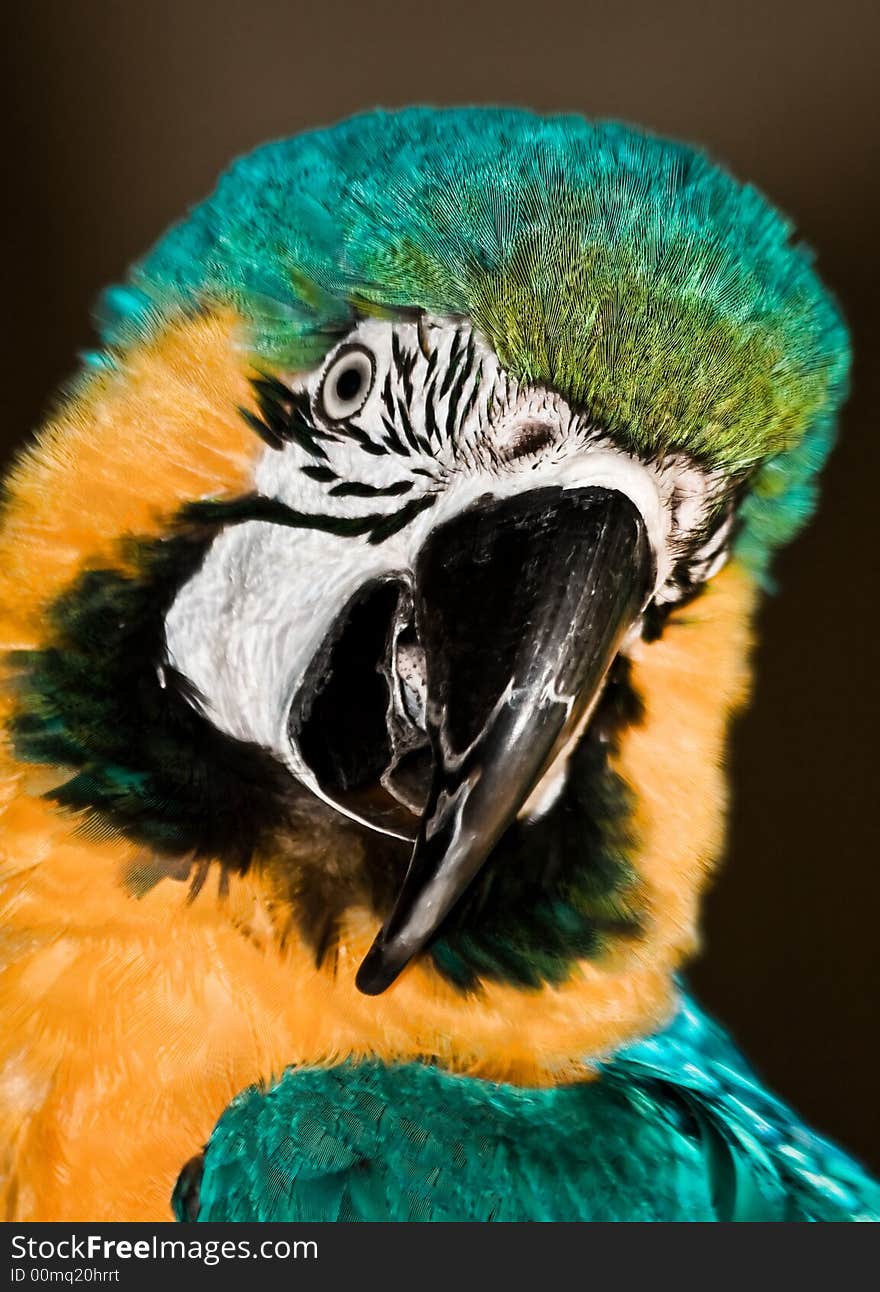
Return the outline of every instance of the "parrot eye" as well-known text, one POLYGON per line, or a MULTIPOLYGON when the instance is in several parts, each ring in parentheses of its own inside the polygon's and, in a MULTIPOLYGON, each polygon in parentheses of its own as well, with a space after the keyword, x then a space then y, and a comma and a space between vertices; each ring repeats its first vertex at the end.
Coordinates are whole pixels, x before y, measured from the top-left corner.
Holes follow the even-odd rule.
POLYGON ((348 345, 337 354, 325 373, 318 396, 319 411, 330 421, 341 421, 352 417, 363 407, 373 385, 375 370, 374 358, 370 351, 359 345, 348 345))

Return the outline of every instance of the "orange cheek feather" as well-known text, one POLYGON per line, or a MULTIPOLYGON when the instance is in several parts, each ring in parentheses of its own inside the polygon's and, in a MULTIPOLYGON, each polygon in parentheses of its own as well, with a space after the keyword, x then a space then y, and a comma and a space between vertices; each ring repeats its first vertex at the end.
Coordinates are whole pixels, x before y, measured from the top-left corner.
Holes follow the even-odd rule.
MULTIPOLYGON (((632 678, 645 706, 644 721, 626 732, 615 767, 637 793, 638 870, 646 916, 644 935, 578 967, 566 985, 529 992, 494 983, 464 999, 429 969, 415 964, 383 997, 366 998, 353 989, 354 972, 375 931, 375 919, 352 911, 334 965, 318 971, 307 948, 274 935, 280 914, 268 871, 233 878, 222 901, 212 879, 190 904, 185 885, 166 878, 141 898, 131 895, 121 878, 144 850, 123 840, 89 841, 39 797, 50 774, 17 764, 6 742, 0 754, 0 917, 4 966, 0 972, 0 1173, 9 1219, 168 1219, 171 1188, 183 1163, 202 1145, 231 1097, 253 1081, 269 1080, 290 1063, 325 1063, 371 1054, 388 1061, 429 1057, 457 1071, 535 1085, 590 1074, 588 1059, 661 1022, 672 1006, 671 974, 695 943, 696 899, 721 845, 724 803, 723 748, 729 714, 745 698, 753 588, 733 565, 652 644, 637 646, 632 678)), ((40 646, 46 608, 86 562, 114 560, 119 535, 159 533, 178 505, 195 497, 247 490, 259 444, 235 411, 251 399, 233 317, 222 315, 181 323, 128 358, 124 375, 101 375, 60 414, 13 472, 0 542, 0 649, 40 646)))

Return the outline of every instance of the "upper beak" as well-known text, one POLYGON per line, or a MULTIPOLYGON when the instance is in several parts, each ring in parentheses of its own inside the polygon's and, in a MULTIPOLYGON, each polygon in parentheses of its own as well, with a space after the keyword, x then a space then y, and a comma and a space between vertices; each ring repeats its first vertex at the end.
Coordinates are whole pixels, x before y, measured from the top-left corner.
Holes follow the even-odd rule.
POLYGON ((384 991, 432 936, 474 878, 567 737, 592 706, 624 636, 644 606, 652 581, 652 557, 642 517, 629 499, 619 492, 594 487, 577 489, 543 488, 508 498, 484 500, 433 530, 419 556, 414 579, 415 626, 425 655, 427 688, 426 726, 433 753, 433 780, 407 874, 392 912, 359 969, 356 986, 369 995, 384 991))

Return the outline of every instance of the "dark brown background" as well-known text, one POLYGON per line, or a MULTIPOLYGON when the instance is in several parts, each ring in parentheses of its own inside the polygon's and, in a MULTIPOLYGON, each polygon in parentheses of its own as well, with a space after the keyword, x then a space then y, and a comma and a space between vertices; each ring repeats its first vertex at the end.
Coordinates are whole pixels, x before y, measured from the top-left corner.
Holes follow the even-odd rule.
POLYGON ((10 229, 2 253, 13 277, 8 295, 2 445, 10 451, 37 421, 54 386, 72 370, 75 351, 90 341, 89 308, 93 295, 206 190, 229 158, 270 137, 289 134, 375 104, 503 102, 622 118, 702 144, 795 216, 853 325, 856 383, 816 524, 778 563, 782 594, 763 609, 754 707, 737 729, 731 761, 736 792, 728 863, 708 902, 705 952, 692 976, 704 1000, 733 1030, 766 1078, 814 1124, 880 1166, 876 1059, 878 876, 875 657, 880 308, 877 95, 880 11, 868 0, 703 3, 516 0, 484 6, 460 1, 307 4, 292 0, 20 1, 5 19, 8 56, 5 164, 10 229))

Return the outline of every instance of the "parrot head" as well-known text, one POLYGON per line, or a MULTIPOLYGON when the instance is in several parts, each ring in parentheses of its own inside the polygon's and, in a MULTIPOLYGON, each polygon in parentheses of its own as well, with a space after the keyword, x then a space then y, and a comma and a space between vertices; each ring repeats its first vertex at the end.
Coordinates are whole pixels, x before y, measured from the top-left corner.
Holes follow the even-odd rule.
POLYGON ((724 723, 744 691, 749 616, 772 553, 808 516, 848 371, 845 328, 782 216, 698 153, 618 125, 479 109, 378 113, 260 150, 247 158, 102 301, 103 341, 61 409, 11 473, 3 537, 10 758, 19 786, 81 850, 76 874, 88 872, 88 849, 117 851, 112 883, 134 905, 186 879, 187 911, 225 906, 242 937, 298 949, 326 1003, 334 981, 357 982, 360 1012, 400 993, 403 1031, 430 992, 462 1017, 503 1013, 499 991, 528 993, 549 1016, 604 1016, 609 1037, 658 1004, 694 935, 694 899, 719 848, 724 723), (260 915, 242 915, 233 892, 243 876, 260 885, 260 915), (576 983, 596 989, 585 1006, 576 983))
POLYGON ((436 934, 515 821, 540 821, 564 791, 567 768, 627 642, 656 631, 666 613, 694 593, 723 562, 741 480, 675 449, 641 456, 549 385, 517 379, 468 319, 421 314, 416 320, 369 319, 356 323, 312 372, 255 378, 259 414, 247 416, 267 444, 249 494, 230 501, 195 503, 187 513, 219 528, 197 571, 178 589, 165 617, 165 660, 213 725, 234 740, 258 747, 336 813, 403 844, 406 856, 385 921, 356 979, 364 992, 382 992, 436 934))

